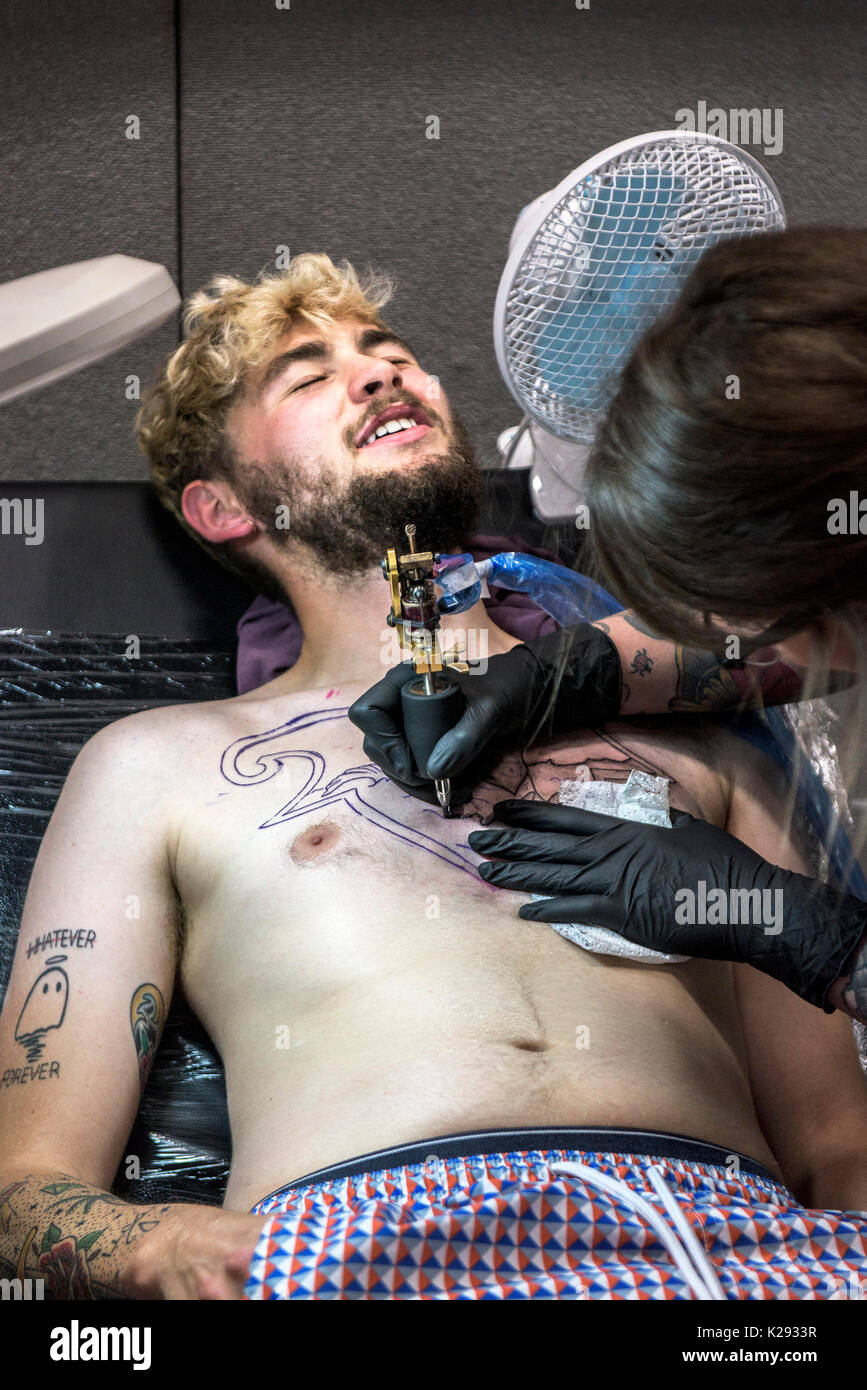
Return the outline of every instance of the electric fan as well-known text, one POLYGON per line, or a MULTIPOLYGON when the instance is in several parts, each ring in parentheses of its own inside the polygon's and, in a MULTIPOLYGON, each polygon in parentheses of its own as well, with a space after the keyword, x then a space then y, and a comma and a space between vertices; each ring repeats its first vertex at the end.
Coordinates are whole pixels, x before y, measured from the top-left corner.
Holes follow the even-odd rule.
POLYGON ((509 257, 499 284, 494 316, 494 346, 503 379, 528 419, 534 446, 530 496, 538 518, 546 522, 571 520, 581 499, 583 468, 598 425, 634 341, 677 299, 681 286, 705 249, 725 238, 751 235, 785 228, 784 208, 775 185, 754 157, 718 137, 683 131, 662 131, 634 137, 607 148, 571 172, 558 186, 522 210, 512 232, 509 257))

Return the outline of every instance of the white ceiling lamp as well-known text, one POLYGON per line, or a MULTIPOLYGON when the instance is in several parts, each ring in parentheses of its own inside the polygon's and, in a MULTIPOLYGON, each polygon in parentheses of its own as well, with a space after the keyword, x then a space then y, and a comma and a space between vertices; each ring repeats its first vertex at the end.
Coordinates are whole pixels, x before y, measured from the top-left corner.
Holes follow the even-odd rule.
POLYGON ((180 296, 166 267, 122 254, 113 254, 49 269, 0 285, 0 404, 72 374, 151 332, 179 309, 180 296))

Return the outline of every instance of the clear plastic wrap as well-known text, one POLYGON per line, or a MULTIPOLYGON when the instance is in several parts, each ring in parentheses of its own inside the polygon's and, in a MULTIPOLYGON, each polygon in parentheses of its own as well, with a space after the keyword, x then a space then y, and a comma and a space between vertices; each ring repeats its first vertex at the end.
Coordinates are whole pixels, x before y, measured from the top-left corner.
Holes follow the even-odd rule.
POLYGON ((564 626, 583 620, 594 621, 620 610, 622 605, 600 585, 574 569, 522 552, 503 552, 479 563, 476 567, 478 575, 489 583, 514 592, 524 593, 564 626))

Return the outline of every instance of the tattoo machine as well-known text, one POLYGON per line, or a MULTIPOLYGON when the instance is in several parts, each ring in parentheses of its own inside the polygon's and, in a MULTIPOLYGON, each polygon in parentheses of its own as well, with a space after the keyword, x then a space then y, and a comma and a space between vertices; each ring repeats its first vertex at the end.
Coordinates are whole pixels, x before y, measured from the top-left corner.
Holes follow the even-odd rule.
MULTIPOLYGON (((451 672, 470 670, 457 651, 442 652, 438 636, 441 614, 465 610, 477 601, 482 588, 470 554, 443 557, 438 553, 416 550, 416 526, 410 523, 404 527, 410 551, 402 556, 390 548, 382 562, 383 575, 390 584, 391 606, 386 622, 397 629, 402 652, 412 660, 417 678, 404 684, 401 693, 404 731, 419 774, 424 777, 427 761, 437 741, 457 723, 464 709, 464 697, 451 672), (436 596, 435 583, 444 591, 441 599, 436 596)), ((451 782, 446 779, 435 781, 436 796, 444 816, 450 816, 451 782)))

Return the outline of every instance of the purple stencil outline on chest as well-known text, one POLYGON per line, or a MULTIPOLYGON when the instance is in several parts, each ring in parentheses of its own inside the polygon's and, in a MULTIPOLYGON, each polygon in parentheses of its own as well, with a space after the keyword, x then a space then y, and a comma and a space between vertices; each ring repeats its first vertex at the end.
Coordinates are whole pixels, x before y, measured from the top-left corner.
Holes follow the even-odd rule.
POLYGON ((260 734, 247 735, 231 743, 221 755, 220 770, 224 779, 236 786, 258 785, 271 779, 285 763, 306 759, 309 767, 308 775, 303 785, 281 808, 257 828, 265 829, 340 802, 369 822, 414 848, 422 850, 471 875, 480 884, 476 870, 478 855, 471 859, 459 853, 457 849, 420 830, 409 830, 403 823, 374 805, 361 792, 389 780, 376 764, 370 763, 346 769, 326 782, 327 763, 323 755, 317 751, 278 747, 258 752, 265 745, 325 722, 346 718, 348 706, 306 712, 260 734))

